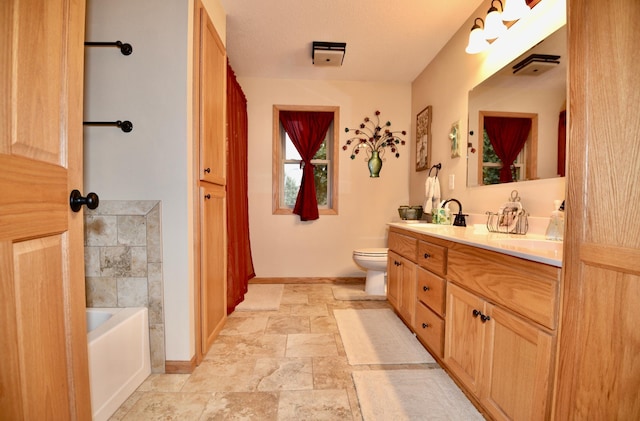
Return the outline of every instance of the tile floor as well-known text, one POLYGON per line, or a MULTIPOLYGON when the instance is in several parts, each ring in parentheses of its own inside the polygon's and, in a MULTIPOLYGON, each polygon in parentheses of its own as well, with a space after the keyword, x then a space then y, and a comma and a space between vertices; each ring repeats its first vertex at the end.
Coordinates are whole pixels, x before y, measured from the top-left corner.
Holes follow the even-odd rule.
POLYGON ((362 420, 351 372, 355 370, 414 368, 419 369, 433 368, 433 364, 420 364, 389 366, 349 366, 332 310, 340 308, 391 308, 387 301, 338 301, 334 299, 331 284, 286 284, 284 288, 280 309, 276 311, 235 312, 229 317, 223 330, 212 346, 204 361, 190 374, 152 374, 112 416, 110 420, 258 420, 262 421, 277 420, 362 420))

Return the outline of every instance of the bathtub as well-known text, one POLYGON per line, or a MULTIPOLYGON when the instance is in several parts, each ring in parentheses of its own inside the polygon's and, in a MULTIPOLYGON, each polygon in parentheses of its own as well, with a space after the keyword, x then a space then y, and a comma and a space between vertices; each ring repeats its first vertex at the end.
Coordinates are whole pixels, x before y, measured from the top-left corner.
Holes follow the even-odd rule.
POLYGON ((88 353, 91 399, 93 420, 98 421, 107 420, 151 373, 148 322, 148 308, 87 308, 88 353))

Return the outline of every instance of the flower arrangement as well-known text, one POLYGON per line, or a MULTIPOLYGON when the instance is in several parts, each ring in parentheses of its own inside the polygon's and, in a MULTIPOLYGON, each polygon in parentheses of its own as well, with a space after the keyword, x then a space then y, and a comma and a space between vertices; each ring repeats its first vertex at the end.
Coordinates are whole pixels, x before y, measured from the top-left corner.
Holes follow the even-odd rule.
POLYGON ((406 131, 392 131, 387 128, 391 126, 391 121, 386 121, 384 132, 380 122, 380 111, 375 111, 375 122, 368 117, 364 117, 364 122, 360 124, 358 129, 345 128, 346 134, 354 130, 355 136, 347 140, 342 149, 346 151, 353 143, 351 159, 355 159, 361 149, 365 149, 368 160, 372 156, 377 155, 381 158, 388 147, 397 159, 400 155, 398 145, 405 145, 405 140, 399 138, 398 134, 406 135, 406 131))

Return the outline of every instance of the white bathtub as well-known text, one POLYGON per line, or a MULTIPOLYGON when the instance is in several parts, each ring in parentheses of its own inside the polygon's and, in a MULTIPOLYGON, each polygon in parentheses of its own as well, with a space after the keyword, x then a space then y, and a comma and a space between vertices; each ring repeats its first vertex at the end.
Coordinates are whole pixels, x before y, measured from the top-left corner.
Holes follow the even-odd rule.
POLYGON ((100 421, 108 419, 151 373, 148 322, 148 308, 87 308, 88 347, 89 369, 93 420, 100 421))

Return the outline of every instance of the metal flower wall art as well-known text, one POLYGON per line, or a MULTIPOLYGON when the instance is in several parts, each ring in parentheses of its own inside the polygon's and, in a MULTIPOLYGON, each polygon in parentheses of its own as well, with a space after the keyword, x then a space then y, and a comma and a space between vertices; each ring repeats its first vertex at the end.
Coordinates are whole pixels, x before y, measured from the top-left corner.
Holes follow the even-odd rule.
POLYGON ((378 178, 382 167, 383 158, 387 149, 398 159, 400 155, 398 146, 405 145, 406 141, 398 137, 399 134, 406 135, 406 131, 390 131, 391 122, 387 121, 382 127, 380 123, 380 111, 375 111, 375 122, 367 116, 357 129, 345 128, 346 133, 352 132, 356 135, 347 140, 342 149, 346 151, 351 147, 351 159, 355 159, 362 149, 364 150, 371 178, 378 178))

